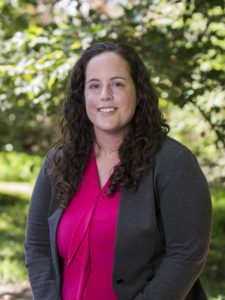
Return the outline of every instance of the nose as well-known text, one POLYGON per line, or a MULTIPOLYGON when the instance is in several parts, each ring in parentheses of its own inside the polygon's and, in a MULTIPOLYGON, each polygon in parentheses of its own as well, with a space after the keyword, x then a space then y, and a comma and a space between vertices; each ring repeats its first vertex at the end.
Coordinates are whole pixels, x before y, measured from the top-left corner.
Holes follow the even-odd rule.
POLYGON ((101 94, 101 101, 107 101, 112 99, 113 97, 113 95, 112 90, 110 85, 105 85, 102 87, 101 94))

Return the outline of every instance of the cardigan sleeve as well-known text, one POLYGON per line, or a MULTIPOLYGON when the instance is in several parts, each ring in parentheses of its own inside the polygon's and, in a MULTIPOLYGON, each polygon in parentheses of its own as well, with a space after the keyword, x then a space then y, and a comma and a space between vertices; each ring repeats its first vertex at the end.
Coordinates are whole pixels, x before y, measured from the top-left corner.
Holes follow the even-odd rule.
POLYGON ((25 241, 24 245, 26 266, 33 294, 35 300, 46 300, 59 299, 55 283, 51 254, 50 243, 50 238, 48 222, 48 215, 52 192, 50 181, 46 173, 46 160, 42 166, 36 181, 32 195, 29 208, 27 224, 25 241))
POLYGON ((153 278, 135 298, 135 300, 181 300, 185 298, 198 278, 204 266, 208 250, 211 228, 211 201, 207 183, 194 155, 188 149, 184 147, 174 154, 164 156, 160 163, 156 167, 156 186, 158 197, 161 223, 163 228, 165 239, 165 254, 153 278))

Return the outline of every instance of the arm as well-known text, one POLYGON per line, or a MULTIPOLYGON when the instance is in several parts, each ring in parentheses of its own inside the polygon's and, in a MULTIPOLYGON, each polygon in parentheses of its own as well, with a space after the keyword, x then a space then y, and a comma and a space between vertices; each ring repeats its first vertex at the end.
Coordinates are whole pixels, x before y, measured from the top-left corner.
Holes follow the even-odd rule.
POLYGON ((28 216, 26 237, 24 246, 25 248, 25 253, 26 265, 30 282, 35 300, 46 300, 59 299, 56 287, 52 263, 50 244, 50 239, 48 223, 48 214, 52 193, 51 183, 46 173, 46 167, 44 162, 40 171, 32 194, 28 216))
POLYGON ((168 156, 161 165, 156 167, 157 176, 156 183, 158 191, 160 206, 161 220, 165 236, 165 256, 161 262, 153 278, 145 288, 145 289, 136 296, 134 300, 179 300, 184 299, 198 278, 204 266, 209 244, 211 225, 211 205, 210 196, 205 178, 198 164, 196 159, 189 150, 182 148, 174 158, 168 156))

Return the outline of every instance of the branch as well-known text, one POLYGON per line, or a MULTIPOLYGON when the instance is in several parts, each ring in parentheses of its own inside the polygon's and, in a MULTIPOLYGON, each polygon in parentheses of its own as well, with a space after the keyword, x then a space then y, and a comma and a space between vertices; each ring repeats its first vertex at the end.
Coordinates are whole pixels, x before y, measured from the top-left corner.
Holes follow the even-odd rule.
POLYGON ((211 128, 215 133, 217 137, 217 139, 216 143, 219 148, 219 143, 220 141, 225 149, 225 132, 224 132, 222 127, 220 131, 219 125, 215 124, 212 123, 210 116, 210 114, 206 113, 197 103, 192 100, 189 100, 189 102, 190 102, 196 107, 203 117, 207 122, 210 126, 211 128))

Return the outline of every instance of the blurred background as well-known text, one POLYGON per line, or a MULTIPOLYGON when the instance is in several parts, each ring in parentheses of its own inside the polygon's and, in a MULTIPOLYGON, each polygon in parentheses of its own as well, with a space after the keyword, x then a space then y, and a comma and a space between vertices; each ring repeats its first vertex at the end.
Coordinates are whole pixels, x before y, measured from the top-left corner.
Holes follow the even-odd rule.
POLYGON ((49 147, 59 136, 58 119, 66 93, 67 83, 71 69, 82 51, 92 43, 98 41, 127 42, 137 50, 151 71, 152 79, 160 99, 160 106, 171 127, 170 135, 188 146, 196 154, 209 183, 212 196, 214 222, 208 260, 201 278, 210 300, 225 300, 225 136, 225 0, 126 0, 84 1, 63 0, 59 1, 37 0, 0 0, 0 54, 0 239, 0 299, 31 299, 19 293, 27 285, 27 277, 24 265, 24 254, 23 245, 27 210, 33 185, 41 163, 49 147))

